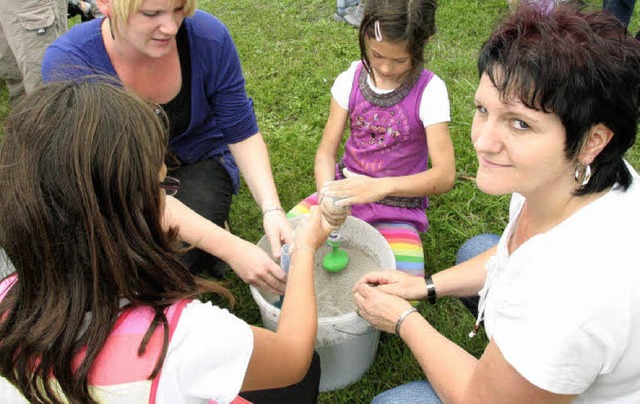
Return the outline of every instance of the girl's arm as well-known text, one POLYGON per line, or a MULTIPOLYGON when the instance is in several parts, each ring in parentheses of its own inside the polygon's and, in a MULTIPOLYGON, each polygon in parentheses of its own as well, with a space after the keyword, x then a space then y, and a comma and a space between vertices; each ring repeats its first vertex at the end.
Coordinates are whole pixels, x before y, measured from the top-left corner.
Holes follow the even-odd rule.
POLYGON ((335 166, 338 152, 344 133, 348 117, 348 111, 339 106, 333 97, 331 99, 329 116, 326 124, 321 142, 316 153, 314 170, 315 174, 316 186, 317 191, 320 192, 328 181, 333 181, 335 178, 335 166))
POLYGON ((252 327, 254 338, 254 347, 242 388, 243 391, 287 386, 298 382, 303 379, 310 365, 315 343, 317 327, 317 312, 314 285, 314 252, 323 244, 332 228, 322 218, 318 207, 313 206, 311 210, 309 219, 296 233, 285 297, 276 332, 257 327, 252 327))

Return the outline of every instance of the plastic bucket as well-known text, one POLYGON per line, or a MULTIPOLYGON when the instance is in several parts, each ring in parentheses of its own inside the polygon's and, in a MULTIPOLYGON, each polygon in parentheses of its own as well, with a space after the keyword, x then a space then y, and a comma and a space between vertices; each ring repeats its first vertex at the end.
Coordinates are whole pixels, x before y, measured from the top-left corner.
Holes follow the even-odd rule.
MULTIPOLYGON (((315 347, 320 357, 321 369, 320 391, 324 392, 339 389, 357 381, 364 375, 374 361, 377 351, 380 333, 365 320, 358 316, 353 310, 347 313, 336 316, 318 318, 318 330, 315 347)), ((341 226, 340 231, 344 242, 361 250, 376 261, 377 266, 369 270, 395 269, 395 259, 390 247, 385 239, 374 227, 359 219, 352 217, 348 217, 345 223, 341 226)), ((280 309, 273 305, 258 288, 251 286, 251 293, 259 308, 263 324, 267 329, 276 330, 280 309)), ((264 235, 257 245, 270 253, 270 247, 267 239, 264 235)), ((294 227, 306 217, 300 216, 290 220, 294 227)))

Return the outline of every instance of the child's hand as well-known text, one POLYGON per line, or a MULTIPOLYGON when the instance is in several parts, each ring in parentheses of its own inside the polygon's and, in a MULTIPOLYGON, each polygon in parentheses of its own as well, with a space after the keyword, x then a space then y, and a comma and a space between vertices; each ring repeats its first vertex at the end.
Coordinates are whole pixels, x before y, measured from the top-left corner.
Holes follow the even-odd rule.
POLYGON ((349 206, 340 206, 336 205, 337 199, 330 197, 326 197, 323 192, 320 197, 319 205, 323 216, 326 221, 332 226, 337 227, 341 225, 346 219, 350 212, 349 206))
POLYGON ((315 251, 325 242, 333 228, 323 217, 318 206, 312 206, 310 212, 309 216, 305 222, 301 226, 296 229, 296 235, 294 243, 294 248, 299 247, 311 248, 315 251))
POLYGON ((340 198, 342 199, 335 203, 339 206, 344 206, 377 202, 387 196, 388 193, 384 185, 386 178, 376 178, 354 173, 344 167, 343 172, 345 179, 335 181, 327 182, 323 191, 327 197, 340 198))

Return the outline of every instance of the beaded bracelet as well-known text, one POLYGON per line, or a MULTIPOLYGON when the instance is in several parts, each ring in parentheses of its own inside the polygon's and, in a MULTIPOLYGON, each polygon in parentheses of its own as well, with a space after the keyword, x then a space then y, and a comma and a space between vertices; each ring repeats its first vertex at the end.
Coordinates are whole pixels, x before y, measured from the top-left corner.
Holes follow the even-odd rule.
POLYGON ((263 217, 267 215, 267 214, 271 212, 278 211, 285 212, 283 208, 279 207, 271 207, 262 211, 262 213, 263 217))
POLYGON ((401 314, 396 323, 395 328, 395 334, 399 336, 399 334, 400 328, 402 324, 406 317, 412 313, 417 312, 417 308, 411 307, 413 308, 408 309, 401 314))

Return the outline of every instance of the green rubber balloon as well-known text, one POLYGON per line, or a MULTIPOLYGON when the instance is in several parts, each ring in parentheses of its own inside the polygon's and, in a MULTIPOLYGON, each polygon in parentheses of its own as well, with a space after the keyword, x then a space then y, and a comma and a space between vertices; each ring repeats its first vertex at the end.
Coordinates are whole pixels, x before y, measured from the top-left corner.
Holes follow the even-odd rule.
POLYGON ((324 256, 323 261, 323 265, 324 269, 330 272, 339 272, 345 269, 349 261, 349 257, 346 251, 342 250, 335 246, 333 246, 331 251, 324 256))

